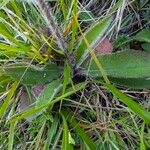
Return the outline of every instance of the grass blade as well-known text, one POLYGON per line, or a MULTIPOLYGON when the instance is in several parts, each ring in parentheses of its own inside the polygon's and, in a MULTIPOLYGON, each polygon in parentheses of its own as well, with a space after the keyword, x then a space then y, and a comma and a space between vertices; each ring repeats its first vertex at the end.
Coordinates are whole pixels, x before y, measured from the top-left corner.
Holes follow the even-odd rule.
POLYGON ((54 119, 51 125, 49 124, 48 136, 47 137, 43 150, 48 150, 50 146, 51 143, 52 145, 52 139, 53 141, 54 137, 56 134, 58 128, 59 118, 57 114, 54 118, 54 119))
POLYGON ((69 142, 69 132, 67 123, 66 119, 63 114, 61 114, 63 122, 63 133, 62 146, 62 150, 73 150, 73 144, 72 146, 69 142))
POLYGON ((109 84, 105 84, 106 87, 121 101, 129 107, 127 108, 129 108, 142 119, 148 124, 150 124, 150 112, 148 112, 141 106, 137 103, 135 102, 130 98, 124 94, 119 90, 113 86, 109 84))
POLYGON ((9 134, 9 139, 8 146, 8 150, 13 150, 13 145, 14 137, 15 123, 10 123, 9 134))
POLYGON ((95 144, 92 140, 86 133, 79 125, 79 122, 74 118, 72 113, 70 112, 72 111, 68 111, 67 110, 63 111, 63 114, 67 120, 73 128, 74 131, 81 137, 84 142, 85 146, 86 146, 87 150, 92 150, 96 149, 96 145, 95 144))
POLYGON ((78 91, 83 89, 84 87, 85 89, 86 83, 84 83, 80 84, 77 88, 76 86, 76 92, 74 89, 68 92, 53 100, 46 104, 40 106, 28 111, 26 111, 23 113, 16 116, 13 116, 10 120, 11 122, 15 122, 19 120, 23 119, 33 114, 35 114, 48 107, 51 106, 56 103, 62 100, 62 99, 71 95, 78 91))
POLYGON ((16 89, 17 89, 18 83, 19 82, 14 82, 11 87, 8 93, 6 98, 5 98, 4 102, 0 108, 0 116, 1 116, 5 113, 7 108, 8 108, 10 101, 13 96, 16 89))

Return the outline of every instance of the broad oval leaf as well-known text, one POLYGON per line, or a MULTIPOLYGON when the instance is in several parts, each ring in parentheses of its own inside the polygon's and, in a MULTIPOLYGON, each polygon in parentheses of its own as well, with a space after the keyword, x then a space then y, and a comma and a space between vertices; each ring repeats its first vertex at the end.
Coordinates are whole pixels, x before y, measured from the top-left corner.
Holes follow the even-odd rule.
MULTIPOLYGON (((149 78, 150 76, 150 53, 148 52, 139 51, 131 50, 126 50, 124 51, 118 52, 108 55, 106 55, 98 57, 98 58, 101 62, 108 76, 119 78, 149 78)), ((97 77, 101 76, 101 75, 96 64, 92 61, 90 66, 89 75, 93 77, 97 77)), ((84 65, 87 70, 88 68, 89 64, 85 64, 87 65, 84 65)))
MULTIPOLYGON (((105 18, 101 20, 101 21, 96 24, 85 33, 85 37, 89 43, 91 47, 95 46, 100 39, 101 39, 105 32, 107 30, 109 25, 110 25, 111 21, 110 17, 106 18, 105 18)), ((86 44, 84 40, 82 38, 81 40, 78 47, 77 48, 76 62, 77 66, 80 66, 85 59, 88 53, 88 49, 86 44)))
MULTIPOLYGON (((126 50, 124 51, 119 52, 109 55, 107 55, 98 57, 102 64, 104 69, 106 72, 109 78, 112 82, 117 83, 124 86, 134 88, 146 88, 150 87, 150 79, 149 81, 150 75, 150 54, 149 52, 130 50, 126 50)), ((82 71, 81 72, 90 76, 97 79, 102 77, 96 64, 95 64, 93 60, 90 65, 86 64, 84 66, 86 70, 82 71), (88 70, 89 68, 89 72, 88 70)))
POLYGON ((20 81, 22 84, 33 85, 43 84, 51 81, 55 79, 58 79, 61 74, 62 71, 60 67, 59 67, 55 64, 50 64, 42 68, 27 64, 28 63, 15 63, 17 64, 13 64, 5 66, 4 69, 5 73, 11 77, 16 81, 20 81))

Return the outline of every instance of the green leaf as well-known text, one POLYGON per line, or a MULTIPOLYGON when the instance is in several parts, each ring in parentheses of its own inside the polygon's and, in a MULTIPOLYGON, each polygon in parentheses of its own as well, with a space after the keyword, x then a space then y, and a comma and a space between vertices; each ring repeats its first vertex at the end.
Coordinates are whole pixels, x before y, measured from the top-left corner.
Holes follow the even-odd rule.
POLYGON ((118 9, 122 6, 124 1, 122 0, 118 0, 111 8, 109 12, 110 14, 116 12, 117 10, 118 9))
POLYGON ((14 134, 15 134, 15 124, 14 123, 10 123, 9 134, 8 148, 9 150, 13 150, 14 134))
POLYGON ((65 21, 66 20, 67 14, 67 10, 66 5, 64 0, 60 0, 60 4, 63 15, 65 21))
MULTIPOLYGON (((150 53, 148 52, 139 51, 131 50, 126 50, 124 51, 119 52, 109 55, 107 55, 98 57, 102 64, 104 69, 109 77, 120 78, 149 78, 150 76, 150 53)), ((84 65, 86 69, 85 73, 87 73, 88 67, 89 69, 89 75, 94 78, 101 77, 101 75, 96 64, 95 64, 93 60, 90 65, 90 67, 86 64, 84 65)))
POLYGON ((79 17, 80 21, 83 21, 89 23, 93 23, 93 21, 95 21, 93 14, 89 11, 82 11, 79 13, 79 17))
POLYGON ((9 30, 12 28, 6 26, 9 26, 4 23, 3 24, 1 20, 0 25, 0 34, 1 34, 7 38, 9 40, 18 46, 23 48, 24 50, 24 48, 23 44, 16 40, 14 35, 13 34, 13 30, 9 30), (8 30, 8 28, 9 28, 9 29, 8 30))
POLYGON ((124 141, 123 141, 121 136, 116 132, 110 131, 106 131, 104 134, 104 140, 102 139, 100 139, 98 143, 97 148, 96 150, 105 150, 110 149, 114 150, 127 149, 127 146, 124 141))
POLYGON ((76 120, 74 116, 71 112, 72 111, 65 110, 64 109, 63 114, 72 127, 75 132, 81 137, 84 142, 85 146, 86 146, 87 150, 95 150, 96 148, 96 146, 92 140, 86 133, 83 128, 82 129, 79 125, 79 122, 76 120))
POLYGON ((15 63, 17 64, 13 64, 5 66, 4 69, 5 73, 10 76, 16 81, 20 81, 23 84, 32 85, 43 84, 51 81, 55 79, 58 79, 60 75, 62 70, 58 66, 54 64, 50 64, 46 66, 41 68, 39 67, 34 66, 26 63, 15 63))
POLYGON ((53 81, 47 85, 47 86, 42 92, 36 102, 36 106, 38 107, 51 101, 54 97, 59 91, 61 86, 62 86, 60 80, 55 80, 53 81))
POLYGON ((10 0, 0 0, 0 9, 1 9, 7 5, 7 2, 8 4, 10 0))
POLYGON ((18 114, 12 117, 10 121, 11 122, 15 122, 22 119, 27 118, 27 117, 32 115, 33 114, 39 113, 41 111, 46 108, 51 106, 65 98, 73 94, 78 91, 82 90, 84 87, 85 89, 85 87, 87 83, 83 82, 84 83, 77 84, 75 87, 75 89, 72 89, 66 93, 47 103, 33 109, 31 109, 20 114, 18 114))
POLYGON ((106 87, 121 101, 129 107, 127 108, 129 108, 136 114, 141 118, 148 124, 150 124, 150 112, 148 112, 141 106, 137 103, 135 102, 130 98, 124 94, 119 90, 113 86, 109 84, 105 84, 106 87))
POLYGON ((44 133, 43 134, 45 127, 46 129, 46 124, 47 120, 45 120, 47 119, 43 120, 43 124, 40 129, 37 136, 36 135, 36 140, 34 150, 38 150, 40 145, 41 139, 42 141, 42 136, 44 133))
MULTIPOLYGON (((127 51, 123 51, 119 52, 109 55, 102 56, 98 57, 98 58, 102 64, 103 67, 107 74, 109 79, 113 82, 120 85, 127 87, 133 88, 135 89, 150 88, 150 58, 150 54, 149 52, 139 51, 129 50, 125 50, 127 51)), ((101 79, 103 77, 102 76, 99 71, 97 65, 96 65, 93 60, 90 65, 86 64, 83 66, 87 69, 85 71, 81 71, 82 73, 87 74, 93 78, 97 79, 101 79), (89 72, 88 70, 89 68, 89 72)))
POLYGON ((138 33, 134 36, 133 37, 134 40, 140 41, 144 42, 142 41, 146 42, 150 42, 150 29, 146 29, 138 33))
POLYGON ((0 76, 2 76, 4 74, 3 67, 0 66, 0 76))
POLYGON ((17 88, 18 84, 19 83, 15 82, 11 85, 11 87, 8 92, 6 98, 5 97, 4 102, 0 108, 0 116, 2 116, 6 111, 13 96, 17 88))
POLYGON ((150 78, 114 78, 110 77, 109 79, 114 83, 118 85, 122 85, 122 86, 134 89, 139 89, 150 88, 150 78))
POLYGON ((4 92, 6 89, 7 85, 11 79, 10 78, 10 77, 3 75, 0 74, 0 93, 4 92))
POLYGON ((58 126, 59 122, 59 118, 57 114, 54 118, 54 119, 51 125, 49 124, 48 128, 49 126, 47 138, 45 142, 43 150, 48 150, 50 146, 51 143, 52 145, 52 141, 56 135, 57 130, 59 127, 58 126))
POLYGON ((146 51, 150 51, 150 43, 145 43, 141 44, 141 47, 146 51))
POLYGON ((12 53, 13 52, 17 53, 21 52, 20 53, 27 52, 31 49, 30 48, 28 45, 28 49, 25 51, 22 50, 22 48, 16 47, 9 45, 5 45, 7 44, 0 43, 0 50, 5 50, 7 52, 12 53))
MULTIPOLYGON (((108 25, 109 27, 111 21, 110 17, 106 18, 105 18, 101 20, 101 21, 97 23, 89 30, 85 33, 85 37, 92 48, 100 39, 101 39, 105 32, 108 28, 108 25)), ((86 56, 87 56, 88 52, 88 49, 86 44, 84 40, 85 39, 81 39, 81 40, 77 49, 77 53, 76 60, 77 66, 79 66, 84 61, 86 56)))
POLYGON ((150 29, 144 29, 144 30, 139 32, 134 36, 129 37, 127 36, 122 36, 118 37, 115 41, 114 39, 113 45, 115 48, 119 48, 120 46, 120 48, 129 47, 129 43, 134 40, 142 42, 147 42, 149 43, 145 43, 141 45, 144 50, 149 51, 150 49, 150 43, 149 45, 150 41, 150 29))
POLYGON ((63 114, 61 114, 63 122, 63 133, 62 146, 62 150, 73 150, 73 145, 69 143, 69 133, 70 135, 69 131, 68 126, 66 119, 63 114))

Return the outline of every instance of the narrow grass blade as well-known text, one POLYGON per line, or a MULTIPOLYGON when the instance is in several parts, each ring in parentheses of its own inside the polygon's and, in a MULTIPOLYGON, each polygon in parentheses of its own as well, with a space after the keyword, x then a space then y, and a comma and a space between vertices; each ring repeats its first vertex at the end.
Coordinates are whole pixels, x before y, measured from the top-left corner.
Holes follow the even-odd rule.
POLYGON ((61 114, 63 122, 63 133, 62 146, 62 150, 73 150, 73 145, 69 143, 69 131, 66 119, 63 114, 61 114))
POLYGON ((14 134, 15 130, 14 132, 15 128, 15 123, 10 123, 9 134, 9 139, 8 146, 8 150, 13 150, 13 144, 14 138, 14 134))
MULTIPOLYGON (((74 46, 76 39, 76 37, 78 33, 78 28, 75 20, 73 16, 72 21, 72 33, 71 37, 72 35, 71 42, 71 52, 73 52, 74 46)), ((77 13, 77 0, 73 0, 75 1, 72 1, 73 11, 73 15, 74 13, 77 17, 78 14, 77 13)))
POLYGON ((4 98, 4 102, 0 108, 0 116, 2 116, 6 111, 6 110, 8 107, 12 97, 13 97, 14 93, 17 88, 18 82, 14 82, 9 90, 9 91, 5 99, 4 98))
POLYGON ((59 141, 61 140, 62 130, 62 125, 60 125, 60 128, 59 126, 58 131, 54 140, 53 144, 51 148, 51 150, 56 150, 57 149, 57 145, 59 145, 59 141))
POLYGON ((124 0, 118 0, 111 8, 109 12, 109 14, 114 13, 116 10, 117 12, 117 9, 121 7, 123 3, 124 0))
POLYGON ((64 0, 60 0, 60 4, 63 15, 65 22, 66 20, 67 14, 66 11, 67 13, 66 5, 64 0))
POLYGON ((148 112, 141 106, 137 103, 135 102, 130 98, 124 94, 119 90, 113 86, 109 84, 105 84, 106 87, 121 101, 129 107, 127 108, 129 108, 142 119, 148 124, 150 124, 150 112, 148 112))
POLYGON ((79 122, 76 120, 71 112, 72 111, 64 110, 62 113, 65 117, 68 122, 69 122, 73 129, 81 138, 84 142, 85 146, 86 146, 87 150, 95 150, 96 149, 96 145, 95 144, 92 140, 86 133, 84 130, 85 129, 83 129, 79 126, 79 122))
POLYGON ((43 150, 48 150, 50 146, 51 143, 52 145, 52 140, 53 140, 56 134, 58 128, 59 118, 57 114, 54 118, 53 122, 51 124, 49 123, 48 135, 45 143, 44 146, 43 150))
POLYGON ((76 91, 72 90, 68 92, 53 100, 46 104, 40 106, 28 111, 26 111, 23 113, 16 116, 13 116, 10 120, 11 122, 15 122, 19 120, 23 119, 33 114, 35 114, 48 107, 51 106, 56 103, 62 100, 62 99, 71 95, 78 91, 83 89, 84 87, 85 89, 86 83, 82 83, 82 84, 79 85, 81 86, 76 87, 76 91))
POLYGON ((44 131, 46 124, 46 120, 47 122, 46 118, 45 121, 44 121, 42 126, 39 132, 38 133, 35 144, 35 146, 34 150, 38 150, 39 149, 39 145, 41 141, 42 135, 44 131))

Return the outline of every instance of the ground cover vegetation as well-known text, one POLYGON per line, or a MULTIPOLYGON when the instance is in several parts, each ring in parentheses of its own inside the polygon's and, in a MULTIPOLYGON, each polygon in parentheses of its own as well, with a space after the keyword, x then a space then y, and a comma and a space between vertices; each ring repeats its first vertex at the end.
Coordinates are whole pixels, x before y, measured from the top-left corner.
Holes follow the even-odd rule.
POLYGON ((131 150, 148 150, 150 147, 150 89, 150 4, 148 0, 89 0, 37 0, 33 1, 19 0, 0 0, 0 149, 4 149, 14 150, 18 149, 25 150, 55 150, 59 149, 66 150, 76 149, 83 150, 120 150, 124 149, 131 150))

